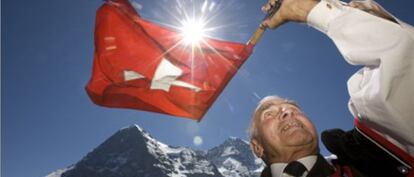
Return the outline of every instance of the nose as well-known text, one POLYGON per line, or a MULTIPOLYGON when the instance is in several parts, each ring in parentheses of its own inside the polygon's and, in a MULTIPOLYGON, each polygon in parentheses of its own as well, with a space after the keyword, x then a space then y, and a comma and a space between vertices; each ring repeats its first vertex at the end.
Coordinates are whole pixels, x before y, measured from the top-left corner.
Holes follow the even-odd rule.
POLYGON ((293 116, 294 113, 292 109, 282 109, 282 111, 283 111, 281 116, 280 117, 281 120, 284 120, 293 116))

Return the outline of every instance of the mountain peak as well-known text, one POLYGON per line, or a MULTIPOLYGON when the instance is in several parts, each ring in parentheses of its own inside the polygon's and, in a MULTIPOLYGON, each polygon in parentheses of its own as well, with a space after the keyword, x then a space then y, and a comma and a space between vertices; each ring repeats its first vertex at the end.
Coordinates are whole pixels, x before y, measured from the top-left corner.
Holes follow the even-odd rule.
POLYGON ((244 142, 244 143, 249 144, 249 142, 243 139, 236 137, 231 136, 226 140, 229 141, 244 142))
POLYGON ((207 153, 207 158, 211 160, 215 165, 219 167, 219 171, 226 176, 240 176, 245 177, 254 176, 258 176, 261 174, 256 172, 258 169, 262 169, 263 163, 255 157, 250 149, 249 143, 241 138, 234 137, 230 137, 221 144, 211 149, 207 153))
POLYGON ((203 176, 210 177, 223 177, 216 167, 204 157, 190 149, 182 147, 171 147, 158 141, 137 124, 122 128, 91 152, 86 155, 82 160, 75 164, 73 168, 63 170, 50 174, 54 177, 74 177, 78 176, 99 177, 104 177, 121 176, 126 177, 143 176, 147 176, 168 177, 166 176, 193 177, 203 176))
MULTIPOLYGON (((131 141, 136 141, 140 140, 146 142, 152 141, 153 142, 158 142, 150 134, 137 124, 132 124, 132 125, 121 128, 114 136, 118 134, 120 134, 117 136, 122 136, 122 138, 120 139, 127 138, 132 138, 131 141)), ((117 137, 118 139, 120 138, 118 137, 117 137)))
POLYGON ((139 133, 146 134, 148 133, 142 128, 138 125, 137 124, 134 124, 127 126, 120 129, 119 131, 131 131, 129 132, 138 131, 139 133))
POLYGON ((240 139, 240 138, 232 136, 231 135, 228 139, 232 140, 236 140, 240 139))
POLYGON ((98 177, 106 177, 121 176, 126 177, 145 176, 168 177, 172 176, 181 177, 235 177, 233 176, 246 177, 259 176, 263 164, 257 162, 250 149, 248 142, 236 137, 231 137, 226 140, 220 145, 205 152, 200 152, 184 147, 173 147, 163 143, 150 136, 151 135, 138 125, 135 124, 122 128, 87 155, 79 162, 67 168, 59 170, 48 175, 47 177, 75 177, 79 176, 98 177))
POLYGON ((223 142, 220 146, 231 146, 233 145, 238 146, 242 146, 249 145, 249 142, 240 138, 234 137, 232 136, 230 137, 223 142))

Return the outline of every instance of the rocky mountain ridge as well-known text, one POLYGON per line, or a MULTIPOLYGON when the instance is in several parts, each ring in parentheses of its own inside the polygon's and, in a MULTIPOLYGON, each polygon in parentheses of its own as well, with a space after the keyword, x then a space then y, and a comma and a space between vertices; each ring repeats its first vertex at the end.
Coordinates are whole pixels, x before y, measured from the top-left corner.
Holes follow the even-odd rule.
POLYGON ((165 177, 242 177, 259 176, 263 163, 252 154, 249 148, 248 142, 238 138, 232 137, 228 139, 220 145, 206 151, 197 151, 184 147, 172 147, 157 140, 144 130, 137 125, 132 125, 117 132, 75 164, 63 169, 51 173, 46 177, 165 177))

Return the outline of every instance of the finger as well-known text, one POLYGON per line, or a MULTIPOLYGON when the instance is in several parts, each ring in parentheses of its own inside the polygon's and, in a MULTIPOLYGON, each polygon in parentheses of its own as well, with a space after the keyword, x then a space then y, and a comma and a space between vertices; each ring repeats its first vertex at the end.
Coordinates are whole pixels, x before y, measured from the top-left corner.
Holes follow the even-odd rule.
POLYGON ((262 6, 261 10, 265 13, 269 13, 270 10, 275 6, 276 2, 276 0, 269 0, 268 3, 267 3, 263 6, 262 6))
POLYGON ((263 6, 262 6, 261 10, 263 11, 261 12, 268 13, 269 9, 270 9, 267 4, 263 6))
POLYGON ((272 7, 276 5, 276 0, 270 0, 269 3, 272 7))
POLYGON ((274 29, 283 24, 285 22, 277 15, 279 14, 275 14, 272 18, 264 20, 261 25, 262 25, 267 28, 274 29))
POLYGON ((355 1, 351 1, 349 4, 350 7, 352 7, 356 8, 357 5, 356 5, 355 1))
POLYGON ((264 20, 260 25, 260 26, 265 28, 269 28, 269 26, 267 20, 264 20))
POLYGON ((354 1, 351 1, 349 4, 350 7, 361 9, 362 8, 360 4, 354 1))
POLYGON ((262 8, 262 11, 265 13, 267 13, 271 10, 272 6, 270 3, 265 4, 262 8))

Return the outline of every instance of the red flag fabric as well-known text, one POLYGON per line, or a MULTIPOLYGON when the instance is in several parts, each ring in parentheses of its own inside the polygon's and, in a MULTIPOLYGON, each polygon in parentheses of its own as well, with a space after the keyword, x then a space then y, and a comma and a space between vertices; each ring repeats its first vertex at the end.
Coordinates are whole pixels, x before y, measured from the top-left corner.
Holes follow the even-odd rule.
POLYGON ((240 67, 252 52, 253 45, 249 45, 212 39, 204 39, 205 43, 200 44, 200 50, 194 50, 180 42, 182 38, 179 32, 153 23, 141 18, 127 0, 106 1, 97 11, 95 34, 95 50, 92 76, 86 87, 86 91, 93 102, 99 106, 135 109, 161 113, 188 118, 200 121, 204 115, 240 67))

